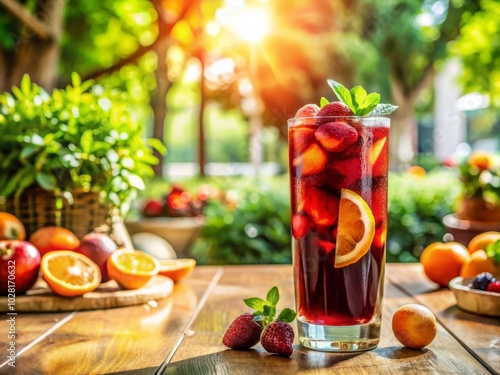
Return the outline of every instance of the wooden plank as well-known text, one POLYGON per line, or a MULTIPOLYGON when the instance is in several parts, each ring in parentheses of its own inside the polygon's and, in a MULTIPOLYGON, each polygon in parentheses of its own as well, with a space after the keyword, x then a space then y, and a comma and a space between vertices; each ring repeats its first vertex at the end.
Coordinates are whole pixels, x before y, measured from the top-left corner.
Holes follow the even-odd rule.
POLYGON ((402 347, 393 336, 390 322, 395 309, 404 304, 416 301, 391 284, 387 282, 382 331, 382 338, 378 349, 360 354, 334 354, 308 350, 300 346, 296 338, 292 358, 282 358, 268 353, 258 344, 254 349, 246 351, 236 351, 227 349, 221 342, 223 334, 233 319, 249 309, 243 304, 243 298, 255 296, 263 297, 272 285, 276 285, 280 288, 281 298, 278 308, 294 306, 292 271, 290 266, 239 266, 227 267, 220 281, 191 328, 191 334, 185 337, 170 363, 166 363, 161 373, 168 374, 275 374, 367 374, 384 373, 391 374, 456 373, 462 370, 468 373, 481 374, 489 373, 440 325, 437 336, 429 347, 422 350, 412 350, 402 347))
POLYGON ((456 305, 456 300, 452 292, 447 288, 441 288, 427 279, 420 264, 391 264, 391 272, 386 274, 389 280, 414 298, 420 303, 427 306, 436 316, 439 322, 450 332, 486 367, 493 373, 500 371, 500 319, 472 314, 461 310, 456 305))
MULTIPOLYGON (((135 374, 151 374, 168 355, 191 316, 198 306, 199 302, 219 268, 213 267, 197 267, 189 278, 176 284, 171 296, 156 302, 140 305, 101 310, 76 312, 72 319, 16 359, 16 368, 24 374, 98 374, 131 371, 135 374)), ((25 322, 32 326, 37 326, 38 314, 26 314, 25 322)), ((20 323, 18 329, 22 336, 27 327, 20 323)), ((0 373, 6 369, 1 367, 0 373)))
MULTIPOLYGON (((16 356, 31 349, 35 345, 38 340, 42 340, 49 335, 53 328, 61 326, 74 317, 73 313, 62 312, 60 313, 46 313, 40 314, 18 313, 15 316, 15 324, 12 326, 15 331, 15 337, 14 342, 16 356)), ((11 369, 6 363, 8 359, 7 356, 12 341, 8 336, 10 329, 10 323, 7 321, 14 316, 2 314, 0 326, 0 353, 4 354, 0 359, 0 374, 8 372, 7 369, 11 369)))

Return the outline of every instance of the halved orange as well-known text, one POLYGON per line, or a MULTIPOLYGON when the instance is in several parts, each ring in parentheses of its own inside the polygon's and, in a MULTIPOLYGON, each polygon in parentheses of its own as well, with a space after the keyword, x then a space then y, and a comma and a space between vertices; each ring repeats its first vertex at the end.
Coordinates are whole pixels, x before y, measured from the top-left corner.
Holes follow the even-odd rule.
POLYGON ((186 277, 191 274, 194 269, 196 265, 196 261, 193 259, 170 259, 168 260, 160 260, 160 270, 159 274, 170 278, 175 282, 181 279, 186 277))
POLYGON ((375 232, 375 221, 371 210, 367 203, 356 193, 348 189, 342 189, 339 207, 339 216, 336 253, 334 267, 339 268, 355 263, 367 253, 371 246, 375 232))
POLYGON ((40 267, 43 278, 54 292, 62 296, 69 297, 79 296, 96 289, 99 285, 101 281, 101 276, 99 268, 94 262, 85 256, 76 252, 67 250, 50 251, 42 257, 40 267))
POLYGON ((160 265, 157 259, 151 255, 141 251, 125 249, 121 249, 112 253, 107 262, 107 269, 110 278, 114 280, 124 289, 138 289, 145 285, 153 276, 157 275, 160 269, 160 265))

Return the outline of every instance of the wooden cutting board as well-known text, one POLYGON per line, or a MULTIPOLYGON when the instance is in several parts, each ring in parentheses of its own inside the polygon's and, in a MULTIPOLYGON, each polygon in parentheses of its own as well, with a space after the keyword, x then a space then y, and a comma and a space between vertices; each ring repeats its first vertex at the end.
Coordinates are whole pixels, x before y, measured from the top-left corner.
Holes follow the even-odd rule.
MULTIPOLYGON (((43 280, 39 279, 33 288, 28 291, 27 295, 16 296, 15 301, 15 312, 46 312, 103 309, 140 304, 153 300, 163 299, 171 295, 173 288, 173 282, 170 278, 158 275, 152 278, 146 285, 139 289, 133 290, 123 290, 112 280, 101 285, 95 290, 78 297, 64 297, 58 296, 51 291, 43 280)), ((8 302, 7 297, 0 297, 0 312, 8 312, 8 302)))

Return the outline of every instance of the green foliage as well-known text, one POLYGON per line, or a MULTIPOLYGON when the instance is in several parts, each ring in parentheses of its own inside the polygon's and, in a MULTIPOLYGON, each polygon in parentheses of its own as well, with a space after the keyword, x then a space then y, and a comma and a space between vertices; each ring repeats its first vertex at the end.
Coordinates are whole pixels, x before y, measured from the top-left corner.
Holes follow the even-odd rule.
POLYGON ((291 263, 290 230, 290 212, 288 188, 274 189, 264 186, 246 187, 238 192, 237 206, 232 208, 214 201, 206 208, 206 225, 202 231, 201 238, 192 250, 193 254, 201 263, 218 264, 252 264, 291 263))
POLYGON ((137 190, 144 188, 143 178, 153 175, 151 166, 157 162, 150 146, 164 152, 161 142, 153 140, 146 142, 142 137, 143 128, 134 116, 126 94, 115 90, 107 90, 88 81, 83 83, 77 74, 72 74, 72 84, 63 90, 56 90, 50 95, 37 85, 32 83, 26 74, 19 87, 13 87, 12 94, 6 93, 0 95, 0 164, 0 196, 8 197, 14 194, 18 197, 27 186, 38 185, 49 191, 71 191, 78 188, 99 190, 106 201, 125 210, 137 190))
POLYGON ((481 6, 481 10, 474 13, 465 13, 462 19, 463 26, 461 30, 461 34, 457 41, 451 45, 451 53, 460 57, 462 62, 463 70, 461 81, 465 88, 465 92, 478 92, 489 93, 492 104, 496 107, 500 107, 500 44, 497 37, 500 33, 500 3, 496 0, 483 0, 479 2, 481 6))
POLYGON ((94 70, 111 65, 116 61, 131 54, 141 45, 150 45, 156 37, 158 32, 155 24, 157 16, 151 1, 147 0, 109 0, 105 1, 91 0, 84 1, 68 0, 65 9, 65 32, 61 45, 61 73, 62 77, 68 77, 72 71, 77 71, 83 75, 94 70))
POLYGON ((390 174, 389 185, 388 239, 387 244, 387 262, 407 262, 418 261, 420 255, 424 248, 432 242, 441 241, 446 232, 443 225, 442 220, 445 215, 452 213, 454 204, 461 191, 461 187, 457 177, 450 172, 440 171, 442 172, 432 172, 423 178, 417 178, 403 174, 390 174))

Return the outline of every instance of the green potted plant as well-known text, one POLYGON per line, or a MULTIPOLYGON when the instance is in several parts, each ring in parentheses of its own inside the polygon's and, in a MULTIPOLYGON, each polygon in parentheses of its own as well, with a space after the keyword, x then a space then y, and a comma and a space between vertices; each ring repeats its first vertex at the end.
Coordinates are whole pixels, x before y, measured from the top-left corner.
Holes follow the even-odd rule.
POLYGON ((485 222, 500 222, 500 159, 498 155, 483 151, 474 151, 458 164, 458 168, 463 191, 462 195, 457 207, 457 217, 462 220, 485 222))
POLYGON ((0 210, 14 213, 23 221, 29 233, 44 225, 60 225, 72 229, 79 235, 77 225, 83 233, 90 227, 102 224, 102 216, 109 217, 112 210, 127 211, 138 190, 144 189, 144 178, 153 175, 152 165, 158 162, 153 153, 153 148, 164 153, 164 145, 157 139, 143 139, 143 126, 134 116, 134 112, 127 100, 127 93, 108 89, 89 81, 83 83, 77 74, 72 74, 72 84, 63 89, 56 89, 50 94, 24 76, 19 87, 12 87, 12 93, 0 94, 0 210))
POLYGON ((475 151, 456 162, 452 159, 447 160, 445 165, 458 169, 458 174, 461 184, 461 193, 456 203, 453 214, 446 215, 443 219, 443 223, 448 233, 452 235, 454 240, 466 245, 478 234, 489 231, 497 231, 500 225, 500 160, 499 155, 483 151, 475 151))

